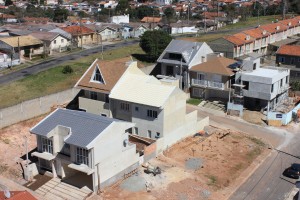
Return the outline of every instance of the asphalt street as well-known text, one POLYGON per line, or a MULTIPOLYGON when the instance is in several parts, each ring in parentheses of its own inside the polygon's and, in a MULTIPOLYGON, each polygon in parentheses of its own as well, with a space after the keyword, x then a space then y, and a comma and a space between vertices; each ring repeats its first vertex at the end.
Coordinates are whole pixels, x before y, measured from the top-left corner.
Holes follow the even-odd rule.
MULTIPOLYGON (((89 55, 98 53, 102 51, 101 49, 102 47, 100 46, 93 48, 84 50, 79 52, 77 52, 57 58, 56 58, 33 65, 24 69, 7 74, 0 76, 0 84, 5 84, 14 81, 19 80, 30 75, 35 74, 41 71, 49 69, 61 64, 67 61, 80 59, 81 58, 89 55)), ((103 50, 104 51, 110 50, 113 49, 120 48, 131 45, 136 44, 140 41, 137 40, 133 40, 129 41, 126 41, 113 44, 105 45, 103 45, 103 50)), ((222 33, 226 34, 227 33, 231 33, 232 31, 233 30, 217 30, 219 31, 209 32, 205 33, 205 34, 210 35, 208 34, 222 33)), ((176 36, 173 38, 187 37, 191 36, 191 34, 186 34, 182 35, 176 36)), ((246 27, 248 28, 237 29, 233 31, 236 31, 236 32, 251 28, 254 28, 252 27, 246 27)), ((204 34, 204 33, 200 33, 200 34, 204 34)))
POLYGON ((224 114, 215 112, 210 110, 188 105, 187 110, 198 109, 198 118, 202 118, 206 116, 210 116, 210 124, 226 129, 228 128, 244 132, 251 135, 261 138, 265 141, 268 141, 273 149, 270 154, 255 171, 231 196, 229 200, 285 200, 295 186, 296 179, 288 178, 282 175, 283 171, 293 163, 300 163, 300 148, 299 150, 300 138, 299 134, 300 132, 300 126, 288 129, 287 128, 263 127, 245 122, 238 118, 234 117, 226 117, 224 114))
MULTIPOLYGON (((81 58, 89 55, 94 54, 101 52, 101 46, 100 46, 93 48, 74 53, 50 60, 42 62, 43 63, 36 64, 24 69, 17 71, 1 76, 0 77, 0 84, 3 84, 18 80, 23 78, 32 74, 35 74, 41 71, 52 68, 63 63, 67 61, 80 59, 81 58)), ((138 41, 137 40, 133 40, 131 41, 127 41, 113 44, 105 45, 103 47, 103 51, 105 51, 131 45, 138 43, 138 41)))

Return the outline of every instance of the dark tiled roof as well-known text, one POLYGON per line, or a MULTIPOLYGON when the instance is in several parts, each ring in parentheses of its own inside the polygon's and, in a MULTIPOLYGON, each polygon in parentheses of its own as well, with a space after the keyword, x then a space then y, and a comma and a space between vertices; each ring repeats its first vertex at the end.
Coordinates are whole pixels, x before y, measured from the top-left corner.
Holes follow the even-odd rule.
POLYGON ((86 148, 88 144, 92 142, 100 133, 112 123, 119 120, 114 119, 101 116, 80 111, 69 110, 65 109, 57 109, 34 127, 30 131, 31 133, 42 136, 45 136, 52 130, 56 127, 59 126, 69 127, 71 130, 71 135, 67 138, 65 142, 73 145, 86 148))

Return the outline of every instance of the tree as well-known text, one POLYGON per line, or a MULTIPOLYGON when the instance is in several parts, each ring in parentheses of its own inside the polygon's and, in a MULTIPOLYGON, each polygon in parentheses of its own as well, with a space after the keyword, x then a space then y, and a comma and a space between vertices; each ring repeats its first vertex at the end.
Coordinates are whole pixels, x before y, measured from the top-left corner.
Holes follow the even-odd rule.
POLYGON ((62 9, 59 7, 58 7, 54 10, 54 14, 53 21, 56 22, 64 22, 67 18, 69 14, 68 10, 64 9, 62 9))
POLYGON ((6 0, 5 2, 5 6, 9 6, 14 4, 13 3, 12 0, 6 0))
POLYGON ((256 17, 258 16, 262 16, 264 13, 264 9, 262 5, 260 3, 256 2, 252 5, 252 16, 256 17))
POLYGON ((173 39, 172 38, 169 34, 164 31, 158 30, 154 30, 152 31, 146 31, 140 38, 140 42, 139 44, 143 51, 147 54, 148 58, 152 61, 155 61, 160 55, 171 41, 173 39))
POLYGON ((175 14, 175 10, 171 7, 167 7, 164 11, 164 13, 167 19, 169 20, 173 18, 175 14))
POLYGON ((128 0, 121 0, 117 3, 119 4, 117 5, 115 10, 116 14, 124 14, 128 11, 129 7, 129 5, 128 0))
POLYGON ((147 16, 157 16, 159 15, 159 11, 158 10, 148 6, 141 6, 136 9, 137 15, 136 13, 137 18, 141 19, 147 16))

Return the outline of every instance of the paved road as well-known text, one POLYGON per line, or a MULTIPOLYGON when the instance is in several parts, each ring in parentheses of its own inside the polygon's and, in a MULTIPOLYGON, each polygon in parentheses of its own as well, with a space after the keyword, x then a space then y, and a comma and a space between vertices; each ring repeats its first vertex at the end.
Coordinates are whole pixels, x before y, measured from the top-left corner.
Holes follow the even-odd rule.
MULTIPOLYGON (((79 59, 83 57, 101 52, 101 46, 93 48, 84 50, 85 51, 78 52, 60 57, 55 59, 50 60, 37 64, 31 66, 27 68, 1 76, 0 77, 0 84, 3 84, 18 80, 23 78, 32 74, 35 74, 39 72, 47 69, 52 68, 63 63, 67 61, 79 59)), ((127 41, 119 43, 107 45, 103 46, 103 51, 119 48, 126 46, 127 46, 138 43, 138 41, 137 40, 133 40, 131 41, 127 41)))
POLYGON ((293 188, 296 180, 282 176, 282 172, 293 163, 297 162, 300 163, 300 159, 294 157, 290 155, 300 156, 300 151, 299 147, 300 141, 300 136, 296 134, 300 132, 300 125, 296 126, 288 130, 281 128, 267 127, 263 127, 244 122, 238 118, 232 117, 227 117, 223 114, 215 111, 211 111, 193 106, 187 105, 188 110, 197 108, 199 110, 198 115, 199 118, 209 116, 211 125, 214 125, 237 130, 262 138, 266 141, 270 142, 274 149, 264 161, 252 175, 231 195, 230 200, 282 200, 286 199, 293 188), (286 153, 279 152, 275 149, 281 150, 286 153))
MULTIPOLYGON (((93 48, 84 50, 83 51, 74 53, 57 58, 42 62, 43 63, 36 64, 22 70, 14 72, 4 75, 0 76, 0 84, 3 84, 18 80, 19 80, 32 74, 35 74, 41 71, 52 68, 63 63, 67 61, 79 59, 83 57, 101 52, 101 46, 93 48)), ((103 51, 105 51, 135 44, 139 42, 138 40, 134 40, 130 41, 127 41, 114 44, 106 45, 103 46, 103 51)), ((230 33, 234 30, 219 30, 217 31, 204 33, 208 35, 216 33, 230 33)), ((186 37, 192 35, 190 34, 185 34, 187 35, 183 35, 175 36, 175 38, 186 37)), ((251 28, 253 27, 246 27, 248 28, 237 29, 233 31, 237 31, 236 32, 251 28)))

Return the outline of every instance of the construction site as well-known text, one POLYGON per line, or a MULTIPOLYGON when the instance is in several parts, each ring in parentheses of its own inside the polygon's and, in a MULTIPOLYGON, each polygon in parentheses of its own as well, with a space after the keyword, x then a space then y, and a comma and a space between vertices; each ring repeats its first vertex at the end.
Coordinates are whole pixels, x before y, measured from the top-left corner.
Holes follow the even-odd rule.
POLYGON ((210 126, 205 128, 205 131, 199 133, 192 137, 188 137, 165 151, 157 157, 152 159, 141 167, 129 177, 124 177, 124 179, 111 187, 104 189, 98 198, 109 199, 180 199, 184 200, 193 199, 227 199, 230 195, 252 172, 269 152, 267 144, 256 138, 250 137, 244 133, 210 126))

